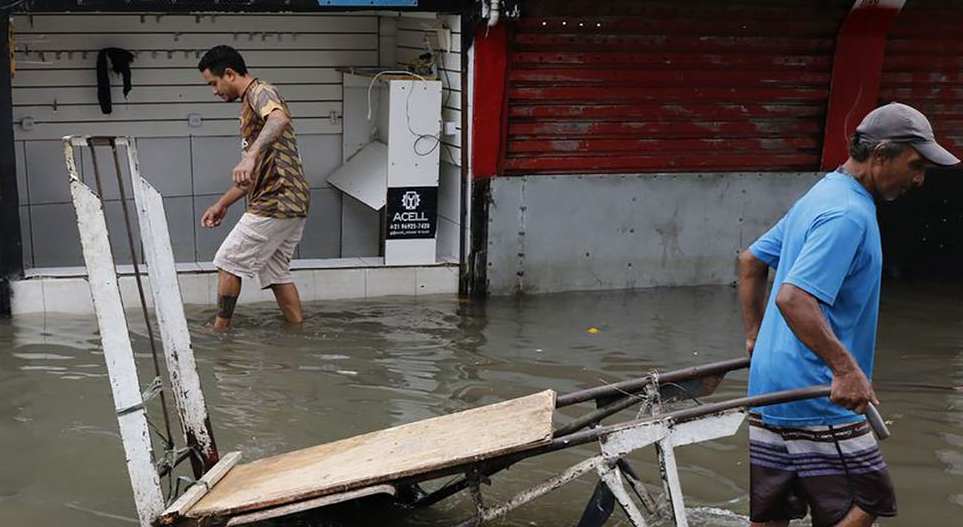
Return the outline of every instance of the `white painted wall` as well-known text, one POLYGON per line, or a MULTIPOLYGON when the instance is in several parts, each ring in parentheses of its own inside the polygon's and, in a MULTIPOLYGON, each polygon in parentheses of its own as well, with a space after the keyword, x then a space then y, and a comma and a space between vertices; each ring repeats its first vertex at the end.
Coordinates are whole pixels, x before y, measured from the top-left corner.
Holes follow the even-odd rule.
MULTIPOLYGON (((66 134, 128 135, 137 137, 143 175, 164 194, 176 259, 180 262, 209 261, 229 227, 212 230, 198 228, 198 218, 225 188, 239 152, 237 133, 240 105, 224 103, 210 93, 195 67, 202 53, 221 42, 239 48, 253 74, 277 85, 291 108, 307 175, 313 190, 309 223, 297 257, 322 258, 377 256, 377 223, 328 185, 325 177, 341 163, 341 77, 337 66, 376 66, 379 62, 379 17, 369 15, 288 14, 210 15, 39 14, 14 16, 17 39, 17 68, 13 92, 16 146, 26 268, 81 265, 81 254, 59 141, 66 134), (121 77, 112 73, 113 114, 102 115, 97 99, 96 62, 98 49, 108 46, 122 47, 134 53, 132 89, 126 101, 121 91, 121 77), (189 113, 200 114, 204 124, 196 129, 187 125, 189 113), (33 130, 26 130, 19 124, 26 116, 34 120, 33 130)), ((120 226, 120 205, 115 184, 105 194, 108 223, 120 226)), ((242 212, 240 203, 230 213, 224 225, 231 225, 242 212)), ((93 180, 90 159, 83 159, 85 180, 93 180)), ((125 251, 114 249, 120 263, 129 261, 125 251)), ((110 160, 98 157, 103 168, 110 160)))

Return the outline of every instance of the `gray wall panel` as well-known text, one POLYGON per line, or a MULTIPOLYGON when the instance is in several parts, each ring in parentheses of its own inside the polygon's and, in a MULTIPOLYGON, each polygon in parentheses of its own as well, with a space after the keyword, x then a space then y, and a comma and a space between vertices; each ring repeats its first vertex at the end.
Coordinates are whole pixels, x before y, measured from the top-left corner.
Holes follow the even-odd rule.
MULTIPOLYGON (((299 134, 297 138, 299 151, 301 156, 306 179, 312 188, 328 188, 327 177, 342 164, 342 140, 340 135, 305 135, 299 134)), ((295 117, 295 127, 297 122, 295 117)))
POLYGON ((176 196, 189 196, 193 195, 191 151, 190 138, 144 138, 137 140, 138 155, 141 174, 166 198, 176 196))
MULTIPOLYGON (((103 192, 101 196, 103 200, 120 200, 120 195, 117 174, 117 169, 111 147, 98 146, 94 148, 103 192)), ((81 162, 80 167, 82 179, 94 192, 98 192, 97 181, 93 163, 94 156, 89 148, 74 149, 81 152, 81 162)), ((117 154, 126 198, 133 200, 126 149, 118 147, 117 154)), ((60 160, 64 164, 62 154, 60 160)))
POLYGON ((193 177, 194 195, 215 194, 220 194, 226 191, 231 185, 231 172, 240 160, 240 139, 236 137, 193 137, 192 142, 193 177))
POLYGON ((31 217, 32 221, 34 265, 40 267, 78 266, 83 265, 80 240, 73 205, 68 203, 36 205, 31 206, 31 217))
MULTIPOLYGON (((109 238, 115 262, 119 264, 131 264, 130 250, 121 201, 106 201, 103 206, 109 234, 109 238)), ((143 263, 143 257, 136 213, 136 207, 133 199, 129 199, 126 203, 134 244, 134 253, 138 263, 143 263)), ((75 225, 73 235, 79 236, 75 225)))
MULTIPOLYGON (((30 204, 69 203, 70 199, 69 183, 63 150, 62 141, 29 141, 25 143, 25 164, 29 190, 30 204)), ((21 201, 26 194, 20 193, 21 201)))
POLYGON ((15 157, 17 181, 19 201, 20 206, 29 204, 28 194, 29 195, 26 171, 25 142, 15 142, 15 157))
POLYGON ((460 246, 459 239, 459 228, 457 224, 445 218, 439 217, 437 227, 437 237, 436 254, 439 259, 458 258, 460 246))
POLYGON ((339 258, 341 249, 341 192, 333 188, 312 190, 311 202, 307 220, 299 249, 299 258, 310 259, 339 258))
POLYGON ((773 223, 818 179, 818 174, 701 174, 613 176, 547 176, 495 179, 492 184, 493 201, 489 229, 489 291, 494 294, 732 283, 735 277, 735 255, 773 223))
POLYGON ((380 248, 380 214, 352 197, 342 194, 342 220, 341 251, 342 257, 365 257, 378 256, 380 248))
POLYGON ((196 262, 195 251, 196 230, 200 216, 195 216, 194 203, 194 197, 172 197, 163 199, 175 261, 179 263, 196 262))
POLYGON ((33 260, 33 247, 31 229, 30 207, 23 205, 19 207, 21 227, 22 257, 23 265, 24 269, 28 269, 34 267, 33 260))

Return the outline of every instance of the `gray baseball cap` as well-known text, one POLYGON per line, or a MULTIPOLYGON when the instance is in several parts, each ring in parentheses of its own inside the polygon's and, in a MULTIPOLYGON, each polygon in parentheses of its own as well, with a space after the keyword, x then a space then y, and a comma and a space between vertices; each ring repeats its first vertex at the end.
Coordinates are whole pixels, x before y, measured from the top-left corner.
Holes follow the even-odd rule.
POLYGON ((947 166, 959 164, 960 160, 936 142, 931 125, 926 117, 920 111, 901 103, 893 102, 870 111, 855 131, 870 140, 881 141, 886 140, 899 143, 909 143, 925 158, 936 165, 947 166))

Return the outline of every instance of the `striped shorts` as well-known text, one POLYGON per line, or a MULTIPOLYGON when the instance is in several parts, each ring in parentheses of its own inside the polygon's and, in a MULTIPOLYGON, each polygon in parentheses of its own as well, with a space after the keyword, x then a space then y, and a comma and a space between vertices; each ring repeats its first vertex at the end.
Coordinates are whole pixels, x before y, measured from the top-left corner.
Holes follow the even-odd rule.
POLYGON ((854 504, 873 516, 896 516, 895 495, 886 464, 881 455, 875 438, 866 422, 832 426, 779 427, 763 423, 758 415, 750 414, 750 517, 753 522, 782 521, 804 517, 809 509, 814 527, 832 526, 844 518, 854 504))

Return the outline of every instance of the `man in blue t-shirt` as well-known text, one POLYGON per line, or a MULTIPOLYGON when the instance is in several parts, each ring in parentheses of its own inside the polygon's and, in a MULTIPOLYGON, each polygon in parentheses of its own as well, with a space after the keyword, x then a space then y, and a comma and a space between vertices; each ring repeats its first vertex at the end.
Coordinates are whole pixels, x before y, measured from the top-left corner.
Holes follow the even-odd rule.
POLYGON ((872 372, 878 312, 882 257, 875 201, 896 199, 911 188, 923 184, 925 170, 931 165, 952 166, 960 161, 936 143, 930 123, 922 113, 904 104, 890 103, 867 114, 850 141, 850 159, 811 188, 783 218, 739 257, 739 296, 747 335, 746 348, 752 359, 749 384, 750 395, 831 383, 832 396, 757 408, 750 417, 751 515, 752 526, 785 527, 791 519, 804 517, 808 504, 814 526, 869 527, 877 516, 896 515, 895 497, 886 467, 863 416, 869 403, 878 403, 869 379, 872 372), (776 270, 772 295, 765 299, 769 267, 776 270))

